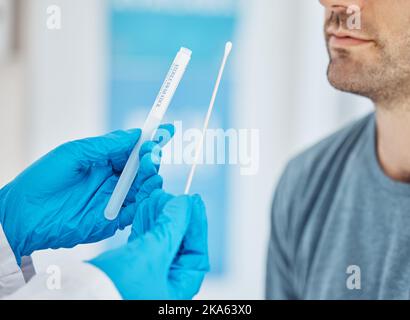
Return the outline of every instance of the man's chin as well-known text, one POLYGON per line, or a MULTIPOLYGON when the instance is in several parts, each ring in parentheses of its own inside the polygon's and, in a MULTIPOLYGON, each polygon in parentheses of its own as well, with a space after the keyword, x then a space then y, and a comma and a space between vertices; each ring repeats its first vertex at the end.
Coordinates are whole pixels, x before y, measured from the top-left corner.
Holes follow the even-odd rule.
POLYGON ((342 63, 334 61, 330 63, 327 74, 329 83, 336 89, 342 91, 357 94, 362 94, 363 85, 365 80, 360 77, 361 72, 356 67, 351 64, 346 63, 342 63))

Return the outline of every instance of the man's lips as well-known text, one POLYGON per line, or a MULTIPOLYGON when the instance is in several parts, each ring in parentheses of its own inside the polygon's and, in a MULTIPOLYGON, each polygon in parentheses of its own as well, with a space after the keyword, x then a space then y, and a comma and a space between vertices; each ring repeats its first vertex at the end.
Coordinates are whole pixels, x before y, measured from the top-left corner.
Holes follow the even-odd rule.
POLYGON ((358 46, 370 43, 372 42, 371 40, 360 38, 352 35, 344 34, 340 33, 342 34, 329 34, 329 47, 334 48, 341 48, 358 46))

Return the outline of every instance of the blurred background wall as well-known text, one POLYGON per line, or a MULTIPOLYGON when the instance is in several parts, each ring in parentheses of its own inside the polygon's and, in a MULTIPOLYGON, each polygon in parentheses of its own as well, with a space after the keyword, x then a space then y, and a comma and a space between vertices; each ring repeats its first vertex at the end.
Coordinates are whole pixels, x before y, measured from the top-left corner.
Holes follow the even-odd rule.
MULTIPOLYGON (((163 0, 123 0, 115 2, 126 10, 130 4, 143 6, 147 12, 168 12, 172 9, 174 14, 203 17, 224 14, 224 9, 235 7, 236 22, 233 39, 235 54, 231 64, 229 90, 229 126, 235 128, 260 129, 260 164, 258 174, 251 176, 241 176, 236 168, 229 168, 223 199, 226 212, 222 213, 225 220, 223 232, 226 249, 223 253, 224 267, 222 273, 209 275, 199 297, 217 299, 263 298, 266 253, 269 230, 270 203, 276 182, 287 160, 292 156, 343 125, 372 109, 368 101, 337 92, 330 87, 325 76, 328 59, 322 34, 323 12, 317 0, 245 0, 241 1, 163 0)), ((0 149, 1 155, 0 184, 4 185, 28 164, 46 152, 65 141, 103 133, 111 129, 110 122, 112 60, 110 55, 112 28, 111 13, 113 2, 108 0, 0 0, 0 149), (58 30, 47 29, 47 8, 55 4, 61 8, 62 27, 58 30)), ((37 269, 42 272, 51 264, 70 263, 70 260, 88 258, 107 247, 107 242, 68 250, 38 252, 34 256, 37 269)), ((159 88, 163 77, 156 79, 159 88)), ((223 48, 215 54, 218 60, 223 48)), ((169 171, 164 170, 165 181, 169 171)), ((176 53, 165 52, 171 56, 176 53)))

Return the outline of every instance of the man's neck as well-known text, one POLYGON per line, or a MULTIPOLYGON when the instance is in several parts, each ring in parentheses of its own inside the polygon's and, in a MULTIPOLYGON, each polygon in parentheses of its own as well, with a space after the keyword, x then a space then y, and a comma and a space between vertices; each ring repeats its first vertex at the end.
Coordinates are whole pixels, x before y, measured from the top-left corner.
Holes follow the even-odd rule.
POLYGON ((406 110, 405 108, 398 110, 389 109, 384 107, 377 107, 376 117, 377 129, 377 153, 380 164, 386 175, 395 180, 410 183, 410 110, 406 110))

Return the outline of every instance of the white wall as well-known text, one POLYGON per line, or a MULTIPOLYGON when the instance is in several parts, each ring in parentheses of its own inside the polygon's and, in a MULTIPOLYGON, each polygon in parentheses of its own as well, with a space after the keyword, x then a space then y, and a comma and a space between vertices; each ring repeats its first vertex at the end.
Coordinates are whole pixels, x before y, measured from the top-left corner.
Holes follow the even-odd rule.
POLYGON ((230 240, 229 273, 228 278, 206 283, 203 292, 204 298, 236 298, 240 299, 251 298, 262 298, 264 278, 264 270, 268 229, 269 208, 275 179, 278 174, 288 152, 288 143, 286 137, 290 134, 286 119, 288 99, 288 86, 290 79, 287 67, 291 59, 288 53, 291 48, 285 33, 273 32, 286 22, 288 10, 288 1, 255 1, 243 1, 242 21, 235 45, 237 51, 236 72, 237 86, 234 111, 236 109, 234 122, 238 128, 255 128, 260 130, 260 172, 255 176, 245 177, 239 175, 237 170, 233 170, 231 185, 231 197, 234 201, 228 220, 230 240), (276 150, 283 150, 279 154, 276 150), (281 45, 276 46, 274 42, 281 45))
MULTIPOLYGON (((105 51, 106 24, 104 1, 98 0, 26 0, 28 16, 26 20, 26 28, 28 36, 27 50, 28 64, 27 74, 28 88, 27 115, 29 119, 29 124, 26 129, 26 136, 28 148, 28 159, 32 161, 65 141, 103 133, 105 120, 105 51), (61 7, 62 13, 62 30, 50 30, 46 27, 47 15, 46 8, 51 5, 57 5, 61 7)), ((36 252, 34 256, 36 266, 39 271, 44 271, 50 265, 64 264, 73 259, 87 259, 99 252, 99 246, 88 245, 76 248, 72 251, 64 250, 36 252)))
POLYGON ((14 8, 12 5, 12 0, 0 0, 0 62, 1 64, 5 63, 10 56, 11 55, 13 39, 13 24, 14 8))
POLYGON ((28 54, 28 78, 30 82, 29 102, 31 125, 29 129, 30 158, 34 159, 64 141, 80 137, 101 133, 104 127, 105 89, 105 45, 106 29, 104 0, 36 0, 32 1, 26 0, 29 14, 27 21, 27 28, 29 33, 28 54), (47 17, 46 8, 51 5, 57 5, 61 7, 62 13, 62 30, 49 30, 46 26, 47 17))
POLYGON ((16 10, 13 5, 13 0, 0 0, 0 154, 1 158, 0 175, 0 187, 8 182, 23 169, 25 162, 24 123, 24 66, 22 53, 17 51, 14 45, 15 39, 17 39, 17 31, 13 28, 15 24, 16 10))
POLYGON ((14 178, 24 167, 26 163, 25 158, 25 147, 24 138, 25 134, 24 129, 24 113, 23 102, 24 98, 23 87, 23 67, 22 62, 19 57, 14 57, 0 64, 0 154, 1 158, 0 175, 0 187, 14 178))

